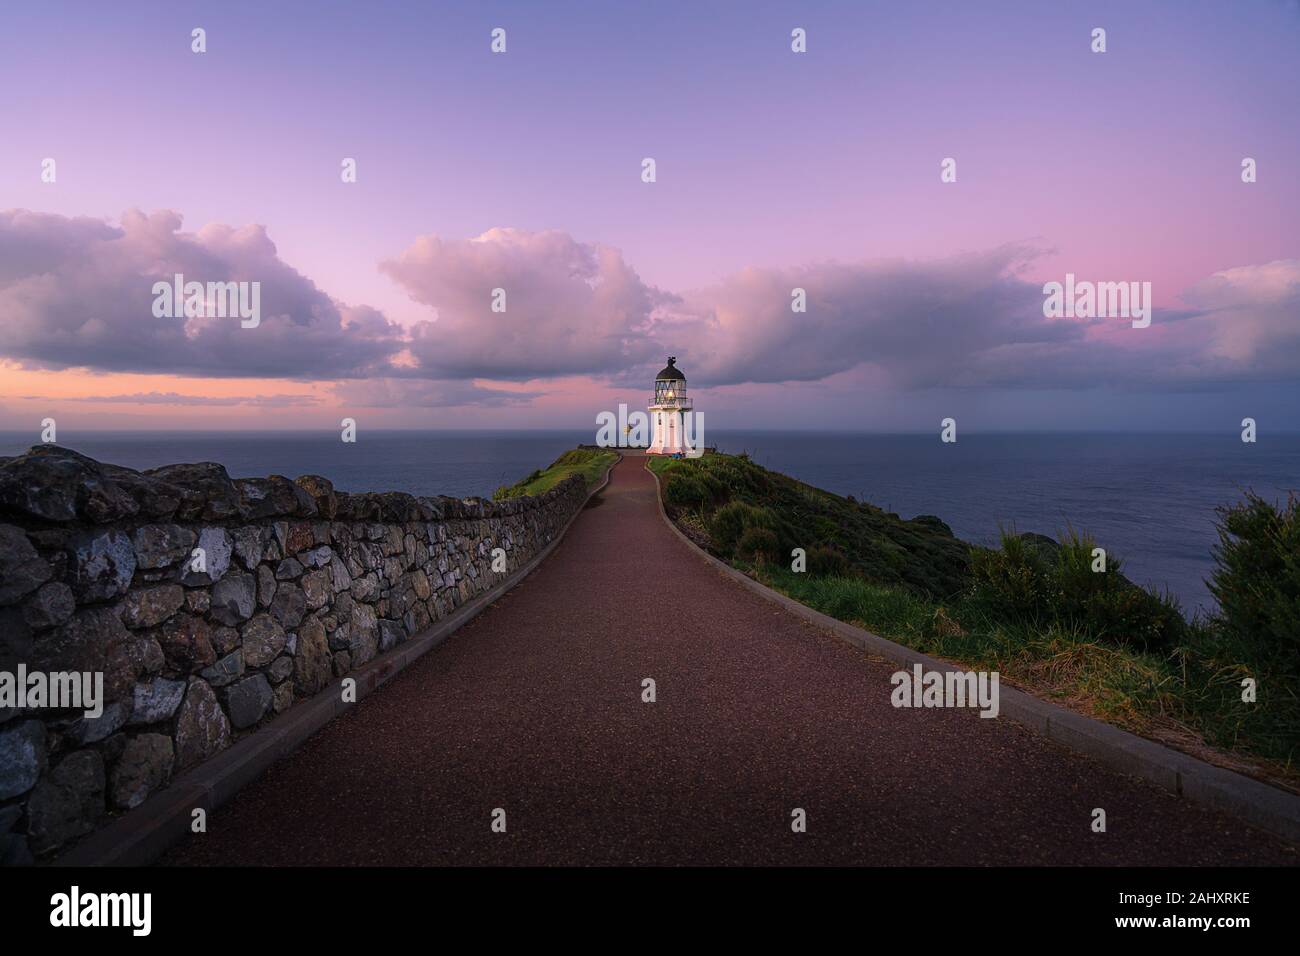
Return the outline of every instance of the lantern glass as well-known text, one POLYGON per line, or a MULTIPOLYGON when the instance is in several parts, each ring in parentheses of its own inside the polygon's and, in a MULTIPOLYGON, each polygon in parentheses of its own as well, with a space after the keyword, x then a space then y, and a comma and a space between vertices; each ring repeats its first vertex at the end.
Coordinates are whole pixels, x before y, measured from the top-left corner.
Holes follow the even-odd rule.
POLYGON ((686 387, 684 381, 655 381, 655 404, 671 404, 680 399, 684 398, 686 394, 686 387))

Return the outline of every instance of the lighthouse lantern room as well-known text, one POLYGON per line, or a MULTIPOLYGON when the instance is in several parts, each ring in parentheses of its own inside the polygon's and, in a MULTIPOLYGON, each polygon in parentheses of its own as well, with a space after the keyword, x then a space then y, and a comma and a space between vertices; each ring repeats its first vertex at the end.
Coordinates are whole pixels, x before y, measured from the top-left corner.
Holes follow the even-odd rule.
POLYGON ((675 367, 676 357, 669 357, 667 366, 656 376, 654 394, 649 410, 652 429, 652 440, 646 454, 665 455, 689 455, 692 450, 687 440, 684 415, 692 410, 692 399, 687 396, 686 379, 683 373, 675 367))

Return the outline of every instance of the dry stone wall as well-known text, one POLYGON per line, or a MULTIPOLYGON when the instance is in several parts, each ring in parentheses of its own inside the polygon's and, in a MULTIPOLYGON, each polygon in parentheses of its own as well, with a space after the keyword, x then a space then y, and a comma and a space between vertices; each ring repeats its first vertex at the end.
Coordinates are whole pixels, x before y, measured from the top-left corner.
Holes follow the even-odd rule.
POLYGON ((180 464, 142 472, 105 464, 56 446, 37 446, 22 456, 0 459, 0 675, 36 674, 102 675, 102 715, 38 706, 0 706, 0 864, 20 864, 50 857, 244 736, 487 591, 540 552, 586 500, 585 482, 575 476, 540 496, 501 501, 336 492, 324 477, 234 479, 214 463, 180 464), (506 571, 493 570, 493 549, 504 550, 506 571))

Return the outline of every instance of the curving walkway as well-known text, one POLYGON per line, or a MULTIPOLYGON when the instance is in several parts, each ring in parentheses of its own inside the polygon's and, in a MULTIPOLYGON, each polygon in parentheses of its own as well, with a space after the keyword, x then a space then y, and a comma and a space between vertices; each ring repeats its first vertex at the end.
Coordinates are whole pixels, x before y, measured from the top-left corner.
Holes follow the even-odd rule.
POLYGON ((171 864, 1234 864, 1296 863, 1295 847, 1060 748, 1006 719, 981 719, 971 710, 895 710, 889 702, 891 666, 813 628, 715 572, 663 524, 642 457, 627 457, 552 555, 517 588, 211 815, 207 833, 191 836, 162 861, 171 864), (1109 832, 1095 835, 1089 827, 1093 807, 1106 808, 1109 832), (641 681, 657 681, 657 703, 641 703, 641 681), (791 832, 794 807, 807 810, 807 833, 791 832), (491 813, 506 809, 507 833, 491 832, 491 813))

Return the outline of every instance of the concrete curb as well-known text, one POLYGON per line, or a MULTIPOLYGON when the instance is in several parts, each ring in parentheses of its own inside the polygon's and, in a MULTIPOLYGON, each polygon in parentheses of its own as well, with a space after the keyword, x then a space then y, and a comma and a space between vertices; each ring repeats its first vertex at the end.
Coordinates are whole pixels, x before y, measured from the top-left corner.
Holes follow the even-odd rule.
MULTIPOLYGON (((241 739, 222 752, 178 777, 168 786, 52 861, 53 866, 142 866, 150 864, 189 833, 194 809, 203 808, 209 815, 285 755, 291 754, 327 723, 355 704, 342 702, 341 677, 309 699, 293 707, 256 732, 241 739)), ((347 676, 356 680, 357 704, 411 664, 445 640, 522 581, 557 547, 592 498, 607 487, 614 466, 622 459, 621 454, 557 535, 530 561, 492 589, 465 604, 438 623, 347 676)))
MULTIPOLYGON (((1245 822, 1300 844, 1300 797, 1197 759, 1102 722, 1088 718, 1010 687, 1000 689, 1000 713, 1069 748, 1093 758, 1121 772, 1146 780, 1189 799, 1237 817, 1245 822)), ((927 670, 950 672, 960 668, 831 617, 776 592, 701 549, 668 518, 660 492, 656 496, 661 518, 681 540, 724 575, 786 610, 860 648, 907 668, 919 663, 927 670)), ((662 490, 658 477, 646 462, 646 468, 655 480, 658 493, 662 490)))

